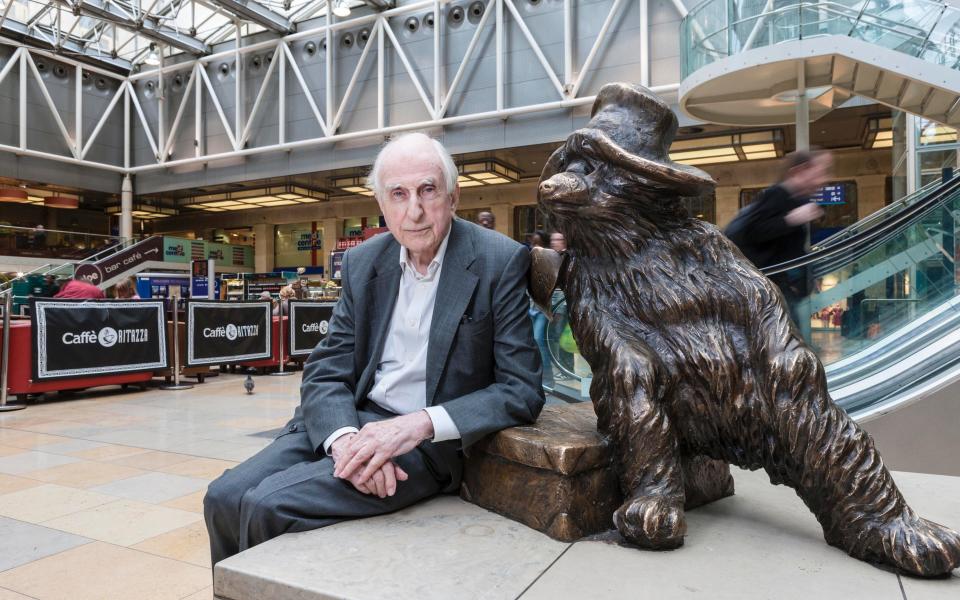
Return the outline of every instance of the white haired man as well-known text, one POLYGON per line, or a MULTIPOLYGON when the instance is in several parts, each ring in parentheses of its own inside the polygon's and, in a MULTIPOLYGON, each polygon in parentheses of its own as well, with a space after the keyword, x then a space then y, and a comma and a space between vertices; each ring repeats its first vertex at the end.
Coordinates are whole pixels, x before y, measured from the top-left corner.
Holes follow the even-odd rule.
POLYGON ((527 313, 526 278, 530 255, 520 243, 454 217, 459 195, 456 166, 441 144, 422 134, 408 134, 389 143, 380 152, 369 178, 390 233, 382 234, 347 252, 342 262, 342 294, 330 322, 329 334, 305 362, 300 407, 274 443, 211 483, 203 503, 213 563, 283 533, 315 529, 347 519, 392 512, 439 493, 457 491, 462 469, 461 450, 495 430, 536 420, 543 403, 540 360, 527 313))

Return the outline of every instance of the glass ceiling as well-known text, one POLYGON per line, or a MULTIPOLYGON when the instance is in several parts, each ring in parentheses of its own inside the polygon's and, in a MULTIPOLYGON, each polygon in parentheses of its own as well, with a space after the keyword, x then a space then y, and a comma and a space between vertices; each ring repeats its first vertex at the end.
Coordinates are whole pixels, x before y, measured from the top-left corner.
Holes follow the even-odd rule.
MULTIPOLYGON (((298 22, 326 14, 328 0, 176 0, 0 0, 0 34, 18 39, 27 44, 47 49, 88 62, 100 62, 114 70, 130 70, 142 65, 156 65, 159 61, 158 51, 168 56, 184 52, 199 55, 208 53, 213 45, 234 39, 237 33, 236 23, 239 19, 241 37, 269 29, 280 34, 294 31, 298 22)), ((351 0, 346 3, 351 7, 364 5, 363 1, 351 0)))

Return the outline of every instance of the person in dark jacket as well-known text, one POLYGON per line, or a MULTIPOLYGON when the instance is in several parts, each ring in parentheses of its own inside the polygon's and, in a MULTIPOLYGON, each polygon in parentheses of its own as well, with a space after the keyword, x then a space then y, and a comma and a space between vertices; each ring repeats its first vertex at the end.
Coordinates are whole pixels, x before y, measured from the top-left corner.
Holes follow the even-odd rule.
MULTIPOLYGON (((832 166, 832 158, 827 151, 797 151, 787 156, 781 178, 776 184, 763 191, 754 203, 745 208, 728 228, 728 236, 754 265, 761 269, 801 257, 808 251, 809 224, 823 215, 823 210, 810 197, 828 181, 832 166)), ((796 305, 811 292, 807 269, 800 268, 776 274, 769 278, 780 288, 792 310, 795 321, 800 325, 803 317, 796 314, 796 305)))

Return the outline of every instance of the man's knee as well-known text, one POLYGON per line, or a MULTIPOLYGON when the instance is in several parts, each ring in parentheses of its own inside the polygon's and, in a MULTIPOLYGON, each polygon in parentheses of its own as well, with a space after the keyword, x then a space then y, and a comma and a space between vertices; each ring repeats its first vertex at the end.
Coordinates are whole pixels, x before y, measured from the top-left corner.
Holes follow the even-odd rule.
POLYGON ((277 493, 258 488, 253 488, 244 493, 240 501, 240 518, 242 531, 246 534, 247 547, 261 543, 285 531, 285 526, 280 522, 283 520, 280 514, 278 502, 282 495, 277 493))
POLYGON ((237 484, 229 471, 228 471, 210 483, 203 499, 204 515, 208 521, 215 515, 220 515, 239 512, 242 497, 247 490, 237 484))

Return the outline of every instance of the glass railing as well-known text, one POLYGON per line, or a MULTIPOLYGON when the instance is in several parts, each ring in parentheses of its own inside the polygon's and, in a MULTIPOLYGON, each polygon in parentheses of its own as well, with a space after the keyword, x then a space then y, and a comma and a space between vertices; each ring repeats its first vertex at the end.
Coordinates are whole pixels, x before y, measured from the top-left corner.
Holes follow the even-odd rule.
MULTIPOLYGON (((955 180, 943 185, 922 201, 916 201, 913 210, 904 210, 897 219, 890 219, 811 257, 803 266, 812 277, 814 291, 797 305, 797 313, 810 316, 798 325, 824 364, 828 366, 878 345, 890 345, 889 335, 902 335, 911 323, 935 311, 939 313, 937 322, 952 318, 960 319, 960 266, 956 265, 960 252, 960 181, 955 180)), ((590 374, 589 367, 578 353, 567 321, 565 304, 559 291, 555 297, 555 316, 547 328, 546 344, 553 361, 553 386, 558 394, 572 398, 586 398, 590 374)))
POLYGON ((916 191, 897 200, 833 234, 811 247, 811 252, 827 248, 844 241, 848 240, 869 229, 875 227, 896 216, 903 210, 911 207, 928 197, 930 193, 942 185, 942 181, 938 179, 929 183, 916 191))
POLYGON ((105 251, 115 251, 117 245, 121 243, 122 237, 89 233, 79 233, 61 230, 0 225, 0 256, 32 257, 46 259, 59 259, 73 261, 82 261, 105 251))
POLYGON ((855 38, 951 68, 960 68, 960 10, 941 2, 926 0, 842 0, 830 1, 778 0, 706 0, 691 10, 681 23, 681 73, 683 78, 711 63, 744 51, 796 40, 833 35, 855 38))

